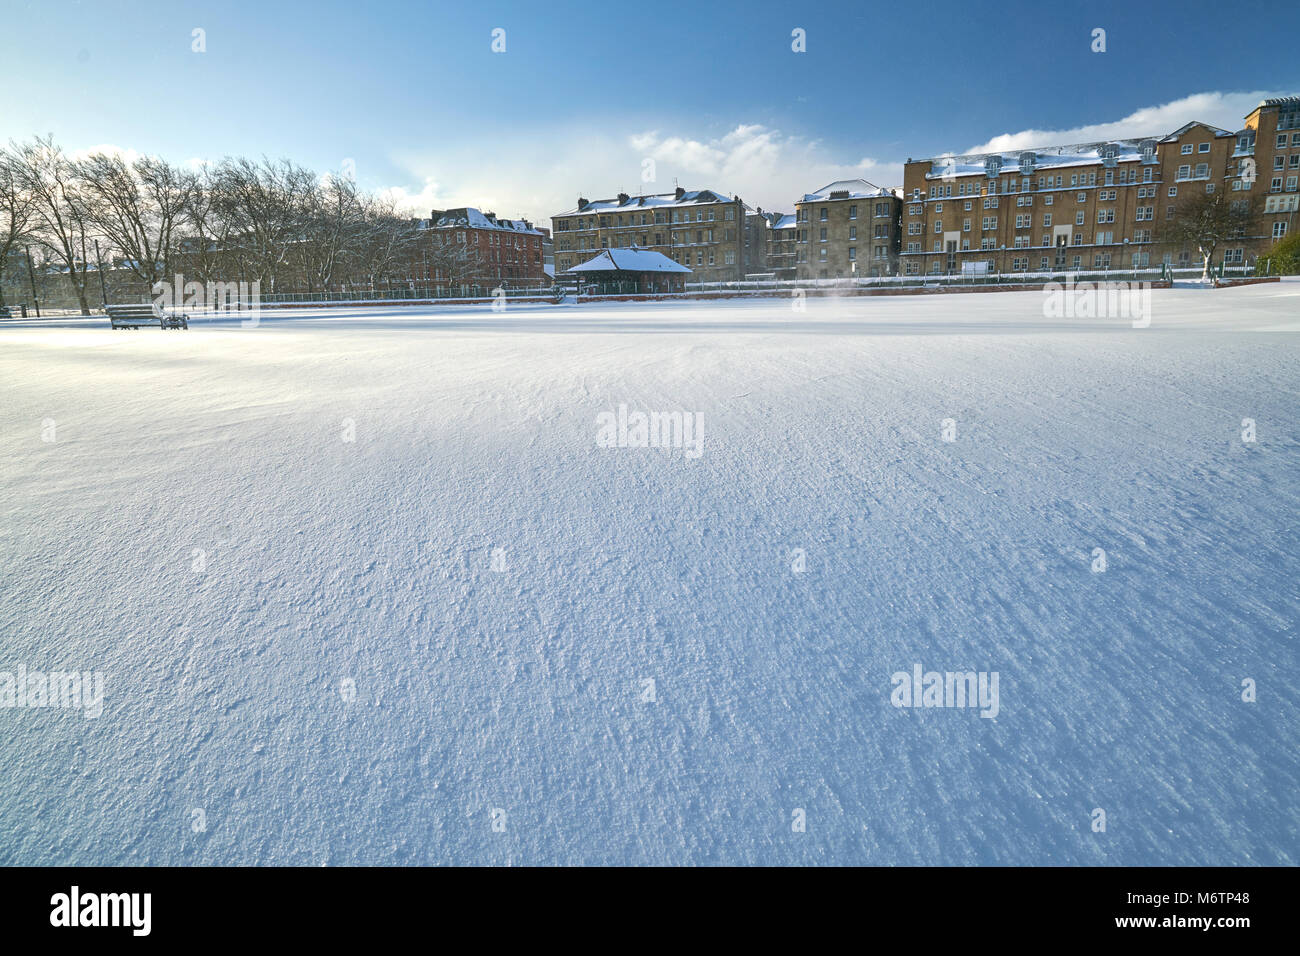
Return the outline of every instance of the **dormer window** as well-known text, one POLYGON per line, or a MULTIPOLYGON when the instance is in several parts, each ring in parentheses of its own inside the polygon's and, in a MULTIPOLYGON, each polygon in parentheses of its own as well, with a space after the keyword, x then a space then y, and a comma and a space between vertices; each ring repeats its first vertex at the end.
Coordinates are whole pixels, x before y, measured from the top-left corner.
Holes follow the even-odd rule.
POLYGON ((1108 144, 1101 148, 1101 157, 1105 166, 1113 166, 1117 163, 1118 147, 1114 145, 1108 144))
POLYGON ((1154 140, 1144 140, 1141 146, 1141 152, 1143 163, 1150 163, 1155 161, 1156 153, 1156 144, 1154 140))
POLYGON ((985 165, 986 174, 990 177, 995 177, 999 175, 1001 171, 1001 157, 997 156, 990 156, 986 158, 985 165))
POLYGON ((1022 152, 1019 158, 1019 164, 1022 175, 1027 175, 1033 172, 1036 164, 1036 155, 1032 152, 1022 152))

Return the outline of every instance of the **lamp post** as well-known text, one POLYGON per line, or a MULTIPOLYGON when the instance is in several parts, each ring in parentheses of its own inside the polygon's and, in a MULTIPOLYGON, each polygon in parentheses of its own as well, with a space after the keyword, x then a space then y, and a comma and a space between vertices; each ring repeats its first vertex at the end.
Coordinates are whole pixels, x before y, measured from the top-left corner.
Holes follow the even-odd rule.
POLYGON ((101 284, 101 291, 103 306, 107 306, 107 301, 106 286, 98 239, 95 239, 94 244, 96 255, 97 267, 101 284))
POLYGON ((33 301, 36 313, 36 317, 40 318, 39 300, 38 299, 30 250, 30 246, 25 246, 25 249, 29 271, 29 278, 31 286, 33 301))

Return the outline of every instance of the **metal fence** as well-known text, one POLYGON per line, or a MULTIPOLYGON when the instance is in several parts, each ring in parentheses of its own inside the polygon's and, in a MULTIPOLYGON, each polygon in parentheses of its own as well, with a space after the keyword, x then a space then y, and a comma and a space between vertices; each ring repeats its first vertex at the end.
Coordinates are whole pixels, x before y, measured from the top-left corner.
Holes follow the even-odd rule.
MULTIPOLYGON (((781 280, 745 280, 718 282, 687 282, 687 292, 764 291, 776 293, 794 290, 846 290, 880 288, 929 288, 949 286, 985 286, 1035 284, 1054 282, 1085 282, 1158 281, 1163 279, 1198 278, 1204 273, 1202 268, 1165 268, 1129 270, 1083 270, 1031 271, 1008 273, 928 275, 781 280)), ((1252 276, 1254 272, 1254 266, 1214 266, 1210 274, 1216 278, 1252 276)))

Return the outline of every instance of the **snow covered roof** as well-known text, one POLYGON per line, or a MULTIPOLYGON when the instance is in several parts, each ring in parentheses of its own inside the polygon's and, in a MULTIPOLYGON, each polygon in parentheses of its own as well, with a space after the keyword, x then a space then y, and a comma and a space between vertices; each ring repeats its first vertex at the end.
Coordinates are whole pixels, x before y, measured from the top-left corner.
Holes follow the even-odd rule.
POLYGON ((806 202, 826 201, 832 199, 850 199, 895 198, 891 191, 878 187, 864 179, 853 179, 833 182, 813 193, 805 194, 801 201, 806 202))
POLYGON ((1190 122, 1181 127, 1177 130, 1161 139, 1160 142, 1171 142, 1175 141, 1184 133, 1193 127, 1200 126, 1213 132, 1217 138, 1237 136, 1235 132, 1211 126, 1207 124, 1196 122, 1190 122))
POLYGON ((453 209, 432 211, 432 225, 436 227, 465 227, 506 231, 517 234, 542 235, 540 231, 535 228, 526 220, 514 220, 497 218, 493 213, 485 214, 473 206, 453 209))
POLYGON ((988 176, 1000 173, 1020 173, 1024 168, 1026 175, 1043 169, 1142 161, 1146 159, 1155 160, 1155 144, 1175 141, 1188 130, 1199 125, 1211 131, 1216 138, 1237 136, 1235 132, 1192 121, 1165 137, 1147 137, 977 154, 948 154, 930 158, 931 171, 926 174, 927 179, 948 179, 965 176, 988 176))
POLYGON ((671 193, 636 196, 624 194, 608 199, 602 199, 589 202, 584 206, 556 214, 558 216, 629 211, 645 209, 663 209, 735 201, 736 197, 719 191, 708 189, 686 191, 679 197, 675 192, 671 193))
POLYGON ((1155 156, 1156 138, 1140 138, 999 152, 959 155, 951 154, 930 158, 931 168, 925 178, 937 180, 966 176, 992 176, 1001 173, 1019 173, 1024 169, 1026 174, 1044 169, 1140 161, 1144 159, 1149 148, 1151 157, 1155 156))
POLYGON ((771 228, 776 229, 795 229, 798 222, 794 214, 773 214, 774 217, 772 221, 771 228))
POLYGON ((658 252, 633 247, 631 248, 607 249, 592 259, 568 270, 568 272, 606 272, 610 271, 637 272, 690 273, 692 270, 675 262, 671 259, 658 252))

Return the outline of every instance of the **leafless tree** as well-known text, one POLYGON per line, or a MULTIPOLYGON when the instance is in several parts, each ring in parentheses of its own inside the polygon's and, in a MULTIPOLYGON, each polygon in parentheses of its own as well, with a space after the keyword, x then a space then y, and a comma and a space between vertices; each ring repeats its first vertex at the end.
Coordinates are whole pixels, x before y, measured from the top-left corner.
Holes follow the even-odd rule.
POLYGON ((1248 198, 1232 198, 1224 191, 1217 190, 1210 193, 1201 193, 1186 201, 1177 204, 1173 218, 1166 222, 1160 236, 1161 241, 1167 244, 1183 246, 1195 245, 1203 261, 1203 281, 1209 282, 1211 265, 1215 251, 1222 244, 1245 236, 1256 223, 1259 203, 1248 198))
POLYGON ((34 199, 22 184, 17 156, 0 147, 0 306, 4 306, 3 281, 6 264, 28 236, 33 216, 34 199))
POLYGON ((178 228, 197 185, 195 176, 160 159, 145 156, 128 164, 119 155, 94 154, 75 164, 75 173, 79 177, 88 215, 94 227, 125 259, 125 266, 149 288, 170 275, 178 228))
POLYGON ((15 166, 20 186, 32 197, 36 239, 51 253, 68 278, 83 315, 90 315, 87 289, 88 253, 93 241, 92 226, 87 209, 88 203, 77 177, 76 167, 48 137, 14 146, 15 166))

